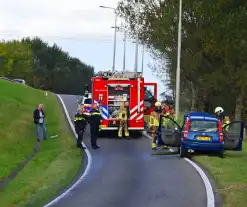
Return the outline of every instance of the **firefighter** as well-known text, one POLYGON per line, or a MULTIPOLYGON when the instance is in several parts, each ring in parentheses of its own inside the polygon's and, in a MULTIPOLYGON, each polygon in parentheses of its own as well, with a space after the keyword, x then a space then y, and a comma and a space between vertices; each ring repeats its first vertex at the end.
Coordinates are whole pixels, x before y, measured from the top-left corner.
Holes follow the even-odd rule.
MULTIPOLYGON (((215 112, 217 118, 221 121, 222 125, 222 127, 223 127, 229 124, 230 123, 230 119, 229 116, 225 116, 224 109, 221 107, 216 107, 214 112, 215 112)), ((227 132, 229 129, 229 127, 226 127, 227 132)))
POLYGON ((173 105, 170 105, 169 108, 169 116, 174 119, 175 119, 175 110, 173 105))
POLYGON ((162 107, 164 115, 165 115, 169 112, 169 108, 163 100, 162 105, 162 107))
POLYGON ((159 125, 160 117, 162 114, 162 109, 161 104, 160 102, 156 102, 155 104, 155 108, 154 109, 152 113, 151 111, 149 125, 152 135, 152 148, 153 150, 157 150, 157 143, 156 145, 157 139, 157 132, 159 125))
POLYGON ((118 116, 120 120, 119 128, 118 133, 118 137, 120 137, 121 139, 122 135, 122 131, 124 131, 125 137, 128 137, 129 136, 128 125, 128 107, 127 109, 126 104, 121 104, 120 109, 119 115, 118 116))
POLYGON ((98 111, 98 106, 96 103, 92 105, 92 110, 90 111, 90 115, 89 119, 90 125, 91 143, 91 147, 94 149, 96 149, 100 148, 97 144, 97 140, 100 128, 101 114, 99 110, 98 111))
POLYGON ((78 138, 77 136, 77 147, 79 148, 86 149, 82 144, 83 137, 85 130, 85 129, 87 122, 87 118, 89 118, 85 114, 83 109, 79 108, 77 113, 75 114, 74 118, 75 130, 77 134, 78 138))

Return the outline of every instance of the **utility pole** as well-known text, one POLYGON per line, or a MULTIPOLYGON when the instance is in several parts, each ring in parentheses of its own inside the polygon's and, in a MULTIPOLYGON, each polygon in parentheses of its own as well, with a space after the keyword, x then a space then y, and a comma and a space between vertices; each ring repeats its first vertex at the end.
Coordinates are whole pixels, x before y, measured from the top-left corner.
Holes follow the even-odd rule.
POLYGON ((145 50, 145 46, 143 44, 142 57, 142 64, 141 71, 143 75, 144 67, 144 56, 145 50))
POLYGON ((179 15, 178 32, 178 41, 177 58, 177 62, 176 79, 176 92, 175 103, 176 119, 177 121, 179 114, 179 108, 180 84, 180 69, 181 51, 181 41, 182 23, 182 0, 180 0, 179 5, 179 15))
POLYGON ((137 18, 136 22, 137 20, 136 25, 136 42, 135 55, 135 59, 134 72, 137 73, 138 69, 138 51, 139 35, 139 24, 140 8, 140 1, 138 0, 134 1, 138 4, 136 5, 137 11, 137 18))
POLYGON ((124 34, 124 41, 123 39, 124 43, 124 48, 123 61, 123 72, 125 72, 125 68, 126 58, 126 43, 127 33, 125 29, 124 34))
POLYGON ((116 8, 105 6, 98 6, 101 8, 109 9, 114 10, 115 17, 115 21, 114 28, 115 29, 114 32, 114 38, 113 53, 113 57, 112 72, 116 71, 115 70, 115 66, 116 50, 116 42, 117 26, 117 17, 118 17, 116 8))
POLYGON ((116 41, 117 27, 117 14, 115 9, 114 8, 115 16, 115 23, 114 28, 115 26, 114 33, 114 39, 113 54, 113 61, 112 72, 116 71, 115 70, 115 65, 116 51, 116 41))

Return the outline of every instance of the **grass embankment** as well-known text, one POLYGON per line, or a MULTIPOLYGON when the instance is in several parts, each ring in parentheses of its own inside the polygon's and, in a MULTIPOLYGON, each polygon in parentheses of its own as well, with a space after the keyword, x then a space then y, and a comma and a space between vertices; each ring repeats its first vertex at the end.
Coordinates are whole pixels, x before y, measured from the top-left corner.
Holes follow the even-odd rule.
POLYGON ((2 80, 0 80, 0 158, 0 181, 7 177, 32 151, 36 141, 35 132, 35 126, 32 119, 33 110, 40 103, 44 104, 46 113, 47 141, 42 141, 40 145, 40 149, 35 156, 25 167, 0 193, 0 206, 8 207, 13 206, 17 207, 22 206, 39 206, 45 203, 61 189, 70 183, 80 168, 81 162, 81 152, 75 148, 74 136, 72 134, 66 121, 56 96, 52 93, 48 93, 48 97, 45 97, 44 92, 22 85, 2 80), (52 135, 58 135, 55 139, 48 139, 52 135))
MULTIPOLYGON (((216 156, 201 155, 197 155, 193 156, 193 160, 200 164, 212 177, 218 185, 218 192, 223 196, 224 200, 224 206, 229 207, 242 207, 247 205, 247 146, 246 139, 243 145, 243 151, 239 152, 230 151, 226 151, 226 157, 223 159, 216 156)), ((145 115, 145 120, 148 124, 149 117, 145 115)), ((179 123, 181 123, 182 117, 179 123)))
POLYGON ((222 159, 216 156, 208 156, 206 155, 193 157, 194 160, 200 164, 209 172, 216 182, 218 184, 219 192, 224 198, 224 207, 241 207, 246 206, 247 202, 247 147, 247 143, 243 143, 243 152, 236 152, 226 151, 226 158, 222 159))

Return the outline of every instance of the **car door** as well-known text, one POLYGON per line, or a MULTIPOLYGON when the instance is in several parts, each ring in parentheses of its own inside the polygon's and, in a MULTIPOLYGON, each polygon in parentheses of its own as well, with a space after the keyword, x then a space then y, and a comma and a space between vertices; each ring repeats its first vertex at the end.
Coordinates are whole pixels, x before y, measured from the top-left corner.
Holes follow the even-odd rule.
POLYGON ((182 129, 178 123, 171 118, 164 116, 162 116, 159 127, 160 137, 161 138, 165 145, 173 147, 177 147, 180 145, 181 141, 181 135, 182 129))
POLYGON ((224 145, 224 149, 227 150, 234 150, 241 151, 242 149, 242 143, 244 135, 244 125, 243 121, 235 121, 233 122, 232 122, 223 127, 224 145))

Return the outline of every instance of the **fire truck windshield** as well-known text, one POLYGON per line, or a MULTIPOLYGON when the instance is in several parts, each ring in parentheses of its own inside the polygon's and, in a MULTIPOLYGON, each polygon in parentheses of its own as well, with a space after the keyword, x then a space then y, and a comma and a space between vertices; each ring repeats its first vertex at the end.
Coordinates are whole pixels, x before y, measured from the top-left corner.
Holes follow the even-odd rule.
POLYGON ((146 88, 145 87, 144 96, 144 109, 145 107, 144 112, 145 114, 149 114, 151 109, 152 108, 153 108, 156 101, 156 100, 152 92, 146 88))
POLYGON ((84 104, 91 104, 91 99, 87 98, 89 99, 85 99, 84 101, 84 104))

